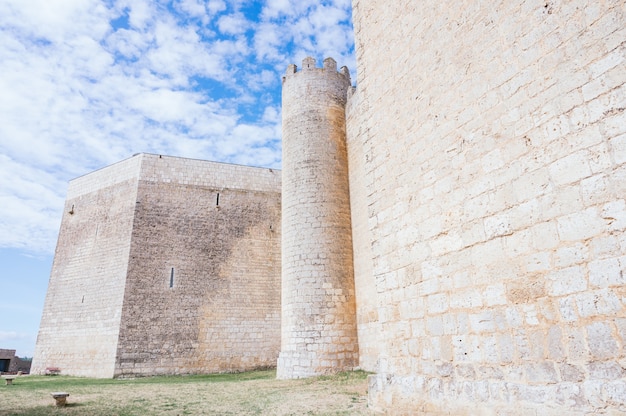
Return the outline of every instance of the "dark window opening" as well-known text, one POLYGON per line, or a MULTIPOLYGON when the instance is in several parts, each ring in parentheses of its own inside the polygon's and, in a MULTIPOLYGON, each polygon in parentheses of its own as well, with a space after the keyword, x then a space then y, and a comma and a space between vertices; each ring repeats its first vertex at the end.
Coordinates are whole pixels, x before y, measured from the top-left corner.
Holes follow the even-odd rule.
POLYGON ((216 206, 219 206, 219 199, 220 195, 221 194, 217 193, 216 204, 216 206))
POLYGON ((171 268, 170 280, 170 284, 169 287, 171 288, 173 287, 174 279, 174 268, 171 268))

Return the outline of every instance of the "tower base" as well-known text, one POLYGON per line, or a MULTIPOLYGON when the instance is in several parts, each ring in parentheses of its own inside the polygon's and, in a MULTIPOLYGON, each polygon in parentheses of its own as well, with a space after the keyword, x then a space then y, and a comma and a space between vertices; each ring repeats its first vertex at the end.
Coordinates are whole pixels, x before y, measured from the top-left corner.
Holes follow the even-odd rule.
POLYGON ((296 351, 281 351, 277 361, 277 379, 289 379, 304 378, 338 373, 344 371, 352 371, 358 368, 358 352, 345 352, 333 355, 327 355, 321 356, 313 351, 300 352, 296 351))

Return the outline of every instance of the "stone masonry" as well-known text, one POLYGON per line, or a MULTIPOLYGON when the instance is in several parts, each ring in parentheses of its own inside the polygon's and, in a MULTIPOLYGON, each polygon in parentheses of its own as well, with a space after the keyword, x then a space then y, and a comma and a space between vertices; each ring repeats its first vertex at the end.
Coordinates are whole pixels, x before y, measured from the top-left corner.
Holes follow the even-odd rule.
POLYGON ((34 353, 31 374, 45 374, 47 367, 61 368, 61 374, 97 377, 112 377, 115 373, 116 354, 129 258, 133 218, 142 158, 134 157, 71 181, 69 186, 42 317, 34 353))
POLYGON ((345 136, 345 107, 347 91, 351 84, 348 70, 344 67, 338 73, 336 62, 331 58, 325 59, 323 68, 316 68, 314 58, 306 58, 300 72, 291 64, 283 80, 283 149, 282 230, 282 330, 281 349, 277 372, 278 378, 296 378, 352 369, 358 365, 358 353, 353 272, 351 228, 347 154, 345 136))
POLYGON ((396 1, 352 0, 357 59, 357 87, 351 87, 348 72, 328 58, 320 69, 310 57, 299 70, 291 64, 283 80, 283 182, 281 218, 280 173, 267 170, 145 154, 71 181, 32 370, 54 365, 78 375, 113 376, 233 371, 278 364, 278 378, 304 377, 358 367, 371 372, 368 391, 370 407, 387 414, 541 416, 626 415, 626 4, 624 0, 588 1, 396 1))
POLYGON ((626 22, 624 1, 391 1, 353 0, 357 61, 357 87, 348 104, 347 125, 361 367, 377 373, 370 381, 370 405, 394 414, 453 415, 547 415, 626 414, 626 284, 626 22))
POLYGON ((142 154, 71 181, 35 353, 33 373, 43 373, 46 367, 59 367, 64 374, 100 377, 240 371, 274 366, 280 343, 280 171, 153 155, 142 154))

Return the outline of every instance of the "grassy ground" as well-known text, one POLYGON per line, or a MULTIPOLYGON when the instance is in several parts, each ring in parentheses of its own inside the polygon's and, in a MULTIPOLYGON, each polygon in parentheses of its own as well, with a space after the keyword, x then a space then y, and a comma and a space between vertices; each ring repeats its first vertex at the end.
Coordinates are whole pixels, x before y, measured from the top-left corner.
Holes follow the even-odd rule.
POLYGON ((24 376, 16 378, 11 386, 0 385, 0 415, 36 416, 41 415, 105 415, 109 416, 136 415, 368 415, 366 395, 367 383, 367 372, 349 372, 333 376, 294 380, 275 380, 275 371, 258 371, 248 373, 220 375, 153 377, 133 379, 96 379, 59 376, 24 376), (70 393, 65 408, 56 408, 50 393, 59 391, 70 393))

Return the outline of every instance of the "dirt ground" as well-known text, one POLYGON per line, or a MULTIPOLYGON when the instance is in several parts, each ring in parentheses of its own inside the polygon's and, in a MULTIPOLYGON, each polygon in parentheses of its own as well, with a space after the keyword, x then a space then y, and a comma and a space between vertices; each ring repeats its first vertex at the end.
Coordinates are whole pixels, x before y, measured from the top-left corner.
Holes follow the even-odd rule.
POLYGON ((239 375, 160 377, 131 380, 104 380, 64 377, 36 377, 28 376, 17 379, 12 386, 0 386, 0 415, 200 415, 372 415, 367 406, 367 374, 362 372, 346 373, 334 376, 295 380, 276 380, 273 370, 239 375), (65 391, 71 394, 65 408, 56 408, 50 393, 54 391, 65 391))

